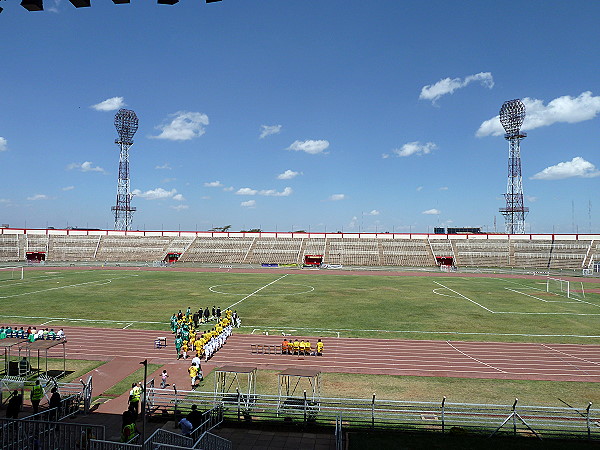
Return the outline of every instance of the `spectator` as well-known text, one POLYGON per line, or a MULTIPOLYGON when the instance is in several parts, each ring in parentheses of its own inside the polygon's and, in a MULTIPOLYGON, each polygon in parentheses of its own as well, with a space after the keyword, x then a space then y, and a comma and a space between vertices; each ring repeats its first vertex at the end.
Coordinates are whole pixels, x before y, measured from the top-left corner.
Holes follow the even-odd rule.
POLYGON ((167 380, 168 376, 166 369, 164 369, 161 375, 161 387, 162 389, 166 388, 167 384, 167 380))
POLYGON ((187 415, 187 419, 192 425, 192 429, 194 430, 199 426, 202 424, 203 415, 197 410, 197 406, 195 404, 191 406, 191 410, 189 414, 187 415))
POLYGON ((51 409, 56 408, 53 415, 54 415, 54 420, 58 421, 61 417, 61 413, 60 409, 61 405, 61 396, 57 389, 55 385, 51 390, 52 395, 51 395, 49 403, 49 408, 51 409))
POLYGON ((61 328, 57 333, 56 337, 60 340, 60 339, 64 339, 65 338, 65 334, 63 329, 61 328))
POLYGON ((182 418, 179 423, 182 433, 185 436, 190 436, 193 429, 193 425, 192 424, 187 418, 182 418))
POLYGON ((17 391, 19 390, 14 390, 7 403, 6 413, 6 417, 12 419, 18 419, 18 415, 21 409, 23 401, 23 396, 17 391))
POLYGON ((204 309, 204 322, 208 322, 210 314, 209 307, 206 307, 205 311, 204 309))

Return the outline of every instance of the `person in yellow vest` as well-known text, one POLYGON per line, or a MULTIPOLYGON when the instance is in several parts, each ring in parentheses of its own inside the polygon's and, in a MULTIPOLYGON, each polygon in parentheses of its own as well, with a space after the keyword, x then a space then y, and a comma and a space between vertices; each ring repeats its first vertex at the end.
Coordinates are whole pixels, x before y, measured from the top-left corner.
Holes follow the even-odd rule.
POLYGON ((136 420, 139 413, 139 405, 141 397, 142 389, 137 383, 132 383, 132 388, 129 394, 129 406, 131 410, 135 412, 135 416, 134 421, 136 420))
POLYGON ((293 354, 295 354, 299 352, 299 343, 298 339, 295 339, 293 343, 293 354))
POLYGON ((125 443, 130 441, 133 437, 140 433, 139 432, 136 427, 135 422, 134 422, 127 424, 123 427, 121 435, 121 442, 125 443))
POLYGON ((316 355, 318 356, 322 356, 323 352, 324 345, 321 340, 322 339, 318 339, 318 341, 316 345, 316 355))
POLYGON ((305 343, 305 355, 310 355, 312 354, 312 350, 310 341, 308 339, 305 343))
POLYGON ((195 341, 194 345, 197 354, 202 355, 203 351, 204 342, 203 338, 200 339, 195 341))
POLYGON ((39 411, 39 406, 40 402, 44 396, 44 390, 40 383, 39 378, 35 383, 35 384, 31 390, 30 397, 33 409, 34 414, 37 414, 39 411))
POLYGON ((299 343, 299 355, 301 354, 305 354, 305 341, 302 339, 299 343))

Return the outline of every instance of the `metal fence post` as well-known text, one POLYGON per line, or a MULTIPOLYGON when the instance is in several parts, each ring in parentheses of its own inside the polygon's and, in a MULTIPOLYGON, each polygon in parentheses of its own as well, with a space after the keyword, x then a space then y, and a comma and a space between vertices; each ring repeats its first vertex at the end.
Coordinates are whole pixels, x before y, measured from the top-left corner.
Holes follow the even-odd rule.
POLYGON ((375 423, 374 416, 374 408, 376 395, 377 394, 373 393, 372 398, 372 405, 371 410, 372 420, 371 427, 373 431, 374 429, 374 421, 375 423))
POLYGON ((589 402, 587 407, 586 410, 586 419, 587 429, 588 439, 591 439, 590 417, 590 409, 592 405, 592 402, 589 402))
POLYGON ((236 387, 237 399, 237 412, 238 420, 239 422, 241 418, 240 413, 241 415, 241 406, 240 402, 241 400, 240 395, 239 388, 236 387))
POLYGON ((304 390, 304 423, 306 423, 307 419, 307 397, 306 390, 304 390))
POLYGON ((512 408, 513 429, 513 433, 515 437, 517 433, 516 424, 516 420, 517 416, 516 411, 516 407, 518 400, 516 397, 512 408))
POLYGON ((446 396, 444 396, 442 400, 441 409, 442 428, 442 433, 446 432, 445 431, 445 406, 446 396))

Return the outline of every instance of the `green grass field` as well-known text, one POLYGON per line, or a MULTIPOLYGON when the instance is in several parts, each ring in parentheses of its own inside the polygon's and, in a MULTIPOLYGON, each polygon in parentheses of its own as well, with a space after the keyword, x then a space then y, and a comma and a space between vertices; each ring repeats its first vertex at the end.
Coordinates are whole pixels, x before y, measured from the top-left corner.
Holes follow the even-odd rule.
POLYGON ((328 336, 510 341, 600 343, 600 294, 587 292, 599 283, 571 283, 571 291, 578 290, 576 299, 547 293, 545 280, 480 277, 385 276, 291 270, 287 275, 266 270, 262 273, 197 272, 125 270, 59 270, 49 267, 45 270, 25 270, 24 278, 0 279, 0 322, 15 323, 43 322, 49 325, 90 326, 167 329, 170 315, 180 309, 218 306, 225 308, 231 305, 241 315, 244 332, 284 331, 328 336))

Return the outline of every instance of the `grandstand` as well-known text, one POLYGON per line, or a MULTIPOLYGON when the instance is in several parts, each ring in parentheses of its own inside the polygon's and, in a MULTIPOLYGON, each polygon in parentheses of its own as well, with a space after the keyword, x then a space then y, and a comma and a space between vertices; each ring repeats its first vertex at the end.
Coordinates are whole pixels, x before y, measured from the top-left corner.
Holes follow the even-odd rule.
POLYGON ((459 234, 455 235, 382 233, 313 233, 179 232, 92 230, 20 229, 0 228, 0 262, 27 262, 29 254, 41 254, 46 262, 151 262, 164 260, 168 253, 176 252, 181 254, 179 261, 183 263, 218 264, 302 264, 306 255, 323 255, 323 264, 368 267, 436 267, 442 259, 451 260, 454 265, 461 267, 494 268, 505 267, 535 269, 563 269, 578 270, 597 267, 600 260, 600 235, 583 234, 553 235, 459 234))

